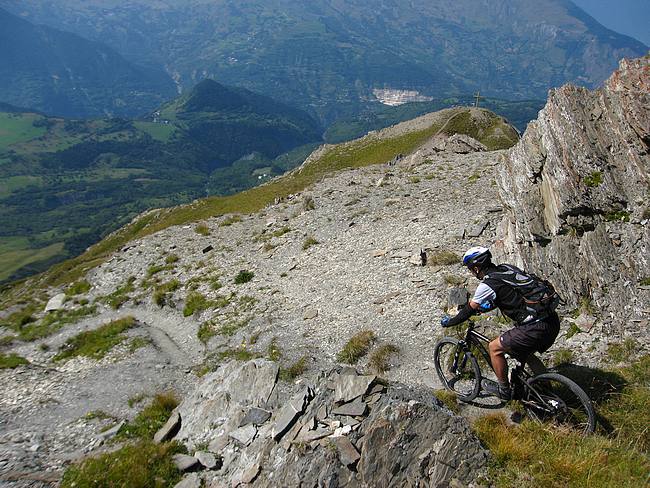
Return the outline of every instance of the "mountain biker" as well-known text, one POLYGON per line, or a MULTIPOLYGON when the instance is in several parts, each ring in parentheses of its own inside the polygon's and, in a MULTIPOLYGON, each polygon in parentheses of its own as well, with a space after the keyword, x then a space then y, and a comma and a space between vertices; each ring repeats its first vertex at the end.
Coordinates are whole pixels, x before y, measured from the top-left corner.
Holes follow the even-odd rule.
POLYGON ((518 268, 510 265, 496 265, 491 262, 492 256, 488 248, 476 246, 469 249, 463 256, 463 264, 481 281, 472 299, 454 317, 444 316, 440 322, 443 327, 455 326, 465 321, 475 314, 491 310, 498 307, 502 313, 515 322, 515 327, 503 333, 489 343, 489 352, 493 368, 498 380, 497 384, 486 382, 484 389, 504 400, 511 399, 511 390, 508 379, 508 366, 504 355, 506 352, 524 362, 528 357, 528 362, 535 361, 537 366, 542 363, 532 354, 536 351, 545 352, 553 344, 559 332, 560 320, 553 308, 545 307, 540 309, 529 305, 515 287, 518 280, 529 277, 518 268))

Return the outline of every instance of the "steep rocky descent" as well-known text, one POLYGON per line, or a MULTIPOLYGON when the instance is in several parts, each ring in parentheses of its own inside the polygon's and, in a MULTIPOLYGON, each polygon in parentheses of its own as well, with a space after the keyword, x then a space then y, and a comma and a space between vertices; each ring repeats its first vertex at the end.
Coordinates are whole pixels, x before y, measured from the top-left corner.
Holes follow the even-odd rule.
MULTIPOLYGON (((279 351, 279 366, 287 368, 304 356, 306 360, 305 378, 315 378, 320 370, 329 370, 347 340, 361 329, 373 329, 379 346, 390 343, 401 350, 388 358, 386 379, 413 386, 439 387, 432 365, 432 349, 438 336, 430 325, 438 320, 447 298, 448 282, 465 282, 468 278, 457 264, 420 266, 420 249, 461 254, 466 247, 494 239, 499 212, 493 170, 503 152, 454 153, 437 151, 431 143, 414 152, 387 164, 340 172, 313 185, 303 195, 293 195, 251 215, 215 217, 202 222, 209 235, 197 234, 196 224, 175 226, 131 242, 86 276, 92 288, 63 304, 64 310, 76 310, 83 301, 97 302, 97 313, 41 339, 2 346, 2 353, 15 352, 32 363, 14 370, 0 370, 0 380, 9 393, 0 397, 0 418, 4 432, 0 437, 0 477, 23 480, 31 473, 45 469, 59 471, 70 459, 100 449, 99 431, 122 419, 132 417, 143 404, 128 406, 129 399, 171 388, 183 395, 192 389, 198 373, 224 364, 220 357, 235 353, 266 356, 273 347, 279 351), (153 341, 131 353, 127 342, 111 350, 102 361, 79 357, 62 364, 51 360, 70 337, 125 315, 133 315, 139 320, 128 336, 148 335, 153 341), (125 301, 116 312, 105 300, 123 286, 135 277, 125 301), (191 295, 202 294, 209 302, 206 309, 182 317, 191 295), (168 293, 161 308, 154 300, 155 288, 175 279, 179 288, 168 293), (255 274, 249 282, 237 285, 233 279, 243 269, 255 274), (175 352, 154 334, 159 328, 181 352, 175 352), (85 415, 98 409, 117 419, 90 419, 85 415), (196 337, 199 330, 204 332, 205 345, 196 337)), ((359 369, 370 369, 367 356, 358 362, 359 369)), ((2 329, 0 337, 14 333, 10 329, 2 329)), ((60 288, 47 292, 52 297, 61 292, 60 288)))
POLYGON ((622 61, 619 68, 599 90, 591 91, 569 85, 551 92, 547 104, 500 167, 497 180, 506 212, 499 231, 501 239, 497 246, 501 254, 552 279, 572 307, 590 300, 607 321, 636 333, 647 328, 650 267, 648 256, 650 249, 650 55, 640 59, 622 61))
MULTIPOLYGON (((287 390, 277 383, 278 367, 275 362, 260 359, 243 363, 231 362, 204 378, 193 393, 184 400, 172 417, 181 426, 176 439, 186 443, 191 452, 199 446, 207 452, 209 460, 217 459, 216 470, 204 470, 200 475, 209 487, 252 485, 261 487, 286 486, 467 486, 486 472, 487 454, 463 420, 450 414, 428 391, 410 388, 397 384, 385 385, 375 376, 361 376, 353 368, 339 368, 321 376, 314 383, 287 390)), ((206 456, 204 451, 194 456, 206 456)))

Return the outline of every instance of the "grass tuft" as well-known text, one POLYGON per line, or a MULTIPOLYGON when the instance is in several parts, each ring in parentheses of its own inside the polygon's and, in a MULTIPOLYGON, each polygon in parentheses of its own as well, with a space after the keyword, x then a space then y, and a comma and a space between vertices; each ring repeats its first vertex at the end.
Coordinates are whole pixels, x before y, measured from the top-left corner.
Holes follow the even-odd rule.
POLYGON ((630 359, 638 349, 638 342, 632 338, 628 338, 620 343, 613 343, 608 346, 606 354, 609 361, 617 363, 626 362, 630 360, 630 359))
POLYGON ((116 440, 135 439, 147 440, 152 439, 155 433, 166 423, 172 412, 178 406, 179 401, 176 395, 170 392, 156 394, 152 400, 134 419, 123 426, 119 431, 115 438, 116 440))
POLYGON ((352 337, 345 345, 342 350, 338 353, 336 357, 338 361, 350 364, 355 364, 359 359, 367 354, 372 344, 376 340, 376 336, 374 332, 369 330, 363 330, 352 337))
POLYGON ((291 382, 300 376, 307 370, 308 366, 308 360, 307 356, 302 356, 295 362, 286 368, 280 368, 279 375, 280 379, 287 382, 291 382))
POLYGON ((66 360, 74 357, 81 356, 97 359, 101 359, 115 346, 124 341, 127 337, 122 333, 137 324, 135 318, 130 315, 121 319, 111 322, 93 330, 83 332, 69 339, 62 347, 62 351, 53 358, 54 361, 66 360))
POLYGON ((29 364, 28 360, 14 353, 8 355, 0 354, 0 369, 13 369, 21 365, 29 364))
POLYGON ((85 280, 81 280, 69 286, 65 291, 66 296, 70 297, 86 293, 90 290, 91 286, 89 282, 85 280))
POLYGON ((553 358, 553 362, 554 366, 557 366, 563 364, 571 363, 574 359, 574 355, 572 350, 566 348, 562 348, 555 351, 553 358))
POLYGON ((583 182, 587 187, 594 188, 599 186, 601 185, 603 180, 602 176, 602 172, 598 171, 595 171, 583 178, 583 182))
POLYGON ((186 317, 196 314, 200 313, 205 310, 212 306, 212 302, 205 297, 201 294, 197 292, 190 292, 187 297, 185 305, 183 311, 183 315, 186 317))
POLYGON ((206 236, 210 235, 210 231, 207 225, 203 224, 198 224, 194 229, 196 233, 201 235, 206 236))
POLYGON ((456 394, 455 393, 445 389, 441 389, 434 392, 435 397, 442 402, 444 406, 457 415, 460 413, 460 407, 458 403, 456 394))
POLYGON ((461 259, 457 254, 451 251, 444 250, 440 251, 437 251, 428 256, 427 263, 432 266, 451 265, 459 263, 461 259))
POLYGON ((388 371, 390 367, 389 362, 391 355, 399 353, 399 348, 392 344, 384 344, 372 352, 369 359, 369 364, 372 370, 380 374, 388 371))
POLYGON ((177 290, 180 286, 180 282, 175 279, 166 283, 156 286, 153 295, 153 301, 160 307, 162 307, 168 302, 170 294, 177 290))
POLYGON ((221 227, 225 227, 233 225, 235 223, 241 222, 242 220, 241 216, 237 214, 230 216, 223 220, 219 225, 221 227))
POLYGON ((252 280, 254 276, 254 272, 246 270, 242 270, 235 276, 234 280, 234 284, 243 284, 248 282, 252 280))
POLYGON ((306 250, 315 245, 319 244, 320 242, 312 236, 308 236, 304 241, 302 246, 303 250, 306 250))

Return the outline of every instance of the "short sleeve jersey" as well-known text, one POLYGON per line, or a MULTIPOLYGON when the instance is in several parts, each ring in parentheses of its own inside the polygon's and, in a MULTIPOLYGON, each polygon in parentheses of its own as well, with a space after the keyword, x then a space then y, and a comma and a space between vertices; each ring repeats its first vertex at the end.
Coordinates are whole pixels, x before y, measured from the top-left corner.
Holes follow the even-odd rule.
POLYGON ((495 291, 488 285, 482 282, 478 286, 476 290, 472 300, 482 306, 487 305, 496 301, 497 296, 495 291))

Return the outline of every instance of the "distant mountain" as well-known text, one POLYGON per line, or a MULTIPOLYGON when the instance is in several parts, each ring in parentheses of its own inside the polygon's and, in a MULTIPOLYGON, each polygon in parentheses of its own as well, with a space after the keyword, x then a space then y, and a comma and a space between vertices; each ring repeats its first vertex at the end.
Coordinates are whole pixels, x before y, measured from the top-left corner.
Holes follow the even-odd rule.
POLYGON ((569 0, 494 0, 477 2, 473 0, 351 0, 343 3, 337 0, 186 0, 182 1, 132 0, 125 2, 98 0, 0 0, 0 4, 25 17, 105 42, 131 60, 163 66, 180 85, 188 88, 204 78, 212 78, 259 92, 316 114, 326 126, 335 120, 362 112, 375 98, 376 89, 413 90, 427 97, 442 98, 470 94, 479 89, 486 96, 512 100, 545 99, 549 88, 569 82, 592 87, 604 81, 621 57, 637 57, 647 53, 647 45, 606 29, 569 0))
POLYGON ((247 189, 300 164, 321 140, 321 130, 316 122, 305 113, 248 91, 205 80, 187 94, 165 105, 145 120, 117 119, 75 120, 52 117, 0 103, 0 282, 10 277, 14 279, 46 268, 54 262, 78 254, 107 233, 128 222, 137 214, 152 207, 163 207, 183 203, 207 194, 223 194, 247 189))
POLYGON ((16 105, 31 107, 53 115, 78 117, 97 116, 135 115, 145 113, 174 95, 175 87, 170 77, 161 69, 148 69, 140 68, 129 62, 112 49, 100 43, 49 27, 34 25, 0 8, 0 101, 16 105))

